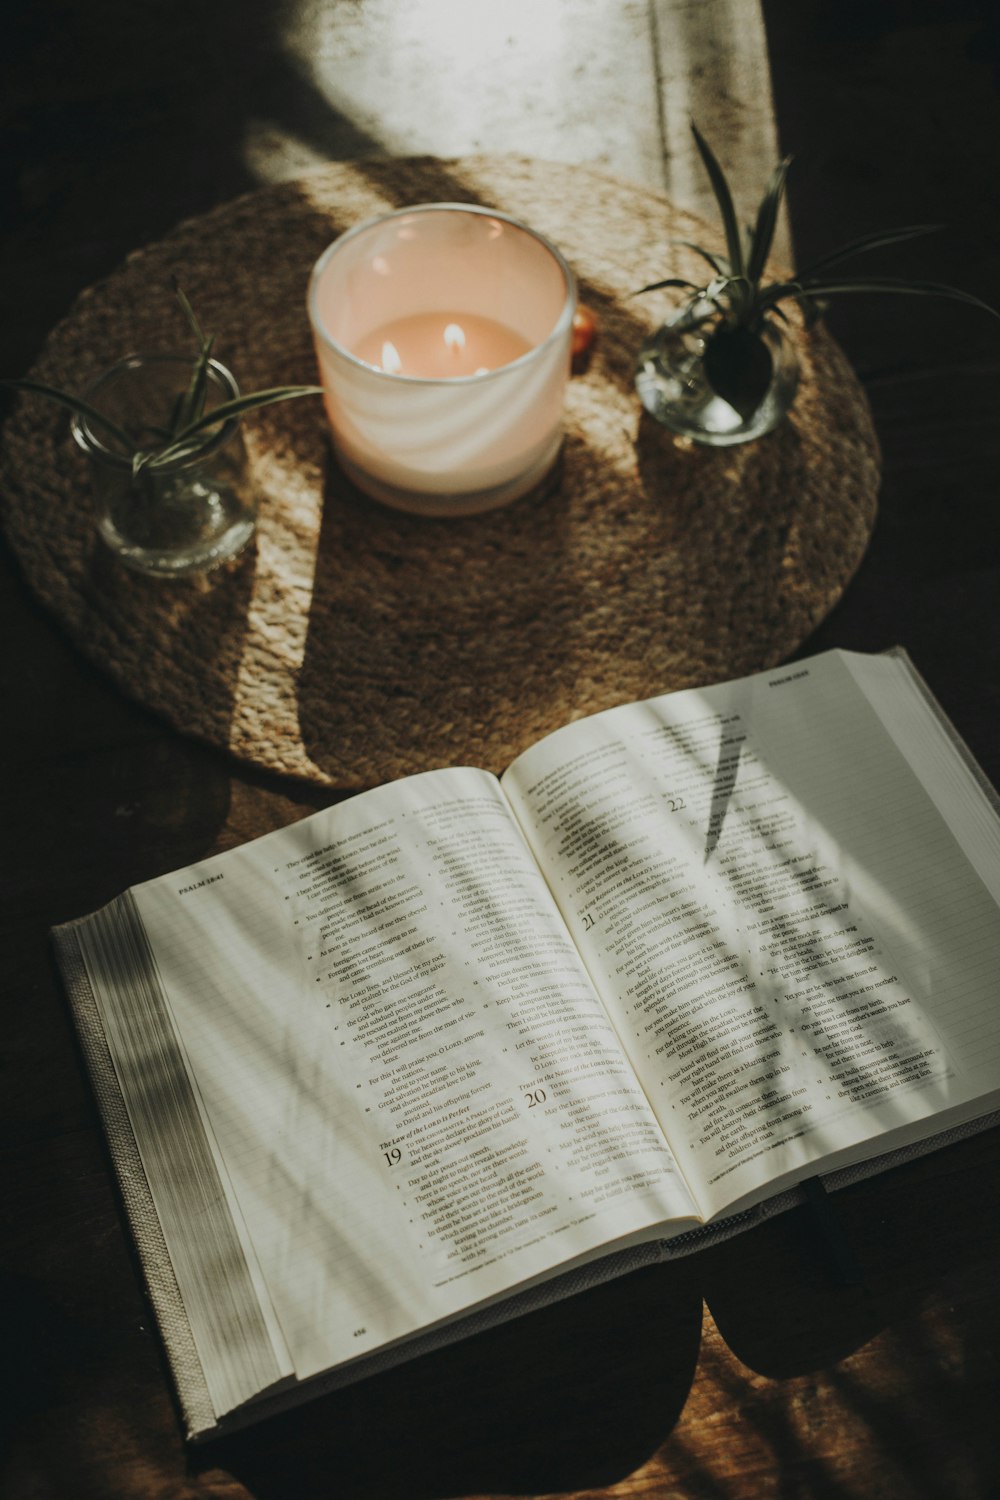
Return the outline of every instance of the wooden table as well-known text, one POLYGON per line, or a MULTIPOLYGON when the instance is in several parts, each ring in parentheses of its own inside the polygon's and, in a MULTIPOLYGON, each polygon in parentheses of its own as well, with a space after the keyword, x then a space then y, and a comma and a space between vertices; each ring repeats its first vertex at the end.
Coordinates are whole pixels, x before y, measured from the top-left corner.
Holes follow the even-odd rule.
MULTIPOLYGON (((218 1449, 186 1454, 47 940, 49 926, 92 909, 127 885, 242 841, 328 803, 332 793, 247 770, 181 737, 116 693, 37 606, 4 552, 2 805, 5 837, 3 1119, 4 1492, 16 1500, 71 1496, 248 1500, 501 1495, 897 1497, 985 1500, 1000 1489, 995 1413, 1000 1322, 1000 1139, 987 1134, 843 1193, 837 1211, 865 1275, 861 1286, 840 1285, 805 1214, 798 1211, 699 1257, 630 1277, 337 1395, 218 1449)), ((74 294, 176 222, 253 185, 261 171, 289 175, 315 152, 533 150, 523 137, 658 187, 677 108, 657 110, 657 80, 674 78, 676 7, 661 0, 646 13, 578 1, 510 9, 489 35, 492 68, 449 116, 438 79, 424 83, 426 140, 401 139, 400 107, 433 41, 432 8, 368 0, 327 17, 305 7, 279 47, 266 4, 172 7, 169 21, 104 0, 73 18, 53 1, 24 10, 7 59, 5 165, 15 217, 0 266, 6 373, 21 373, 74 294), (379 108, 377 53, 404 8, 415 14, 395 39, 395 92, 379 108)), ((769 0, 764 4, 781 147, 796 152, 790 214, 799 260, 879 225, 942 221, 949 229, 898 254, 899 269, 994 297, 1000 212, 992 187, 1000 161, 997 34, 984 6, 827 5, 769 0)), ((948 303, 843 301, 829 319, 868 390, 885 458, 880 520, 866 560, 842 602, 804 649, 906 645, 995 783, 1000 782, 998 326, 948 303)), ((745 118, 718 80, 724 25, 756 7, 712 1, 709 46, 719 125, 734 159, 768 127, 743 73, 745 118)))

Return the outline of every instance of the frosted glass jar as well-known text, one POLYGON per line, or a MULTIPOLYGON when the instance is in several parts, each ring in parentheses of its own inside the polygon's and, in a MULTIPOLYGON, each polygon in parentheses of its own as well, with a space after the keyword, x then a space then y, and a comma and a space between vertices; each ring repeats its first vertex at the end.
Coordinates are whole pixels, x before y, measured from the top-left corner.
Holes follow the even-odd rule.
POLYGON ((342 468, 362 491, 391 507, 432 516, 472 514, 505 505, 534 488, 552 467, 560 448, 576 294, 573 274, 560 252, 543 237, 507 215, 472 205, 428 204, 400 210, 345 231, 321 256, 310 279, 308 306, 335 450, 342 468))

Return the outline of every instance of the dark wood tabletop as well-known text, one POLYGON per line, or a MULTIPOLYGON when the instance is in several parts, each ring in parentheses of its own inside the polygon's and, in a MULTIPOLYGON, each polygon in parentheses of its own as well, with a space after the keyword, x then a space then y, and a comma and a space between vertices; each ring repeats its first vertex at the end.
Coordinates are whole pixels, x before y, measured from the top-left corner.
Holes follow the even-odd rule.
MULTIPOLYGON (((258 773, 182 737, 116 690, 36 602, 3 548, 0 791, 3 806, 2 1281, 1 1491, 12 1499, 239 1500, 564 1494, 751 1500, 757 1496, 987 1500, 1000 1494, 996 1411, 1000 1341, 1000 1133, 988 1132, 838 1194, 835 1208, 861 1277, 846 1282, 804 1208, 694 1257, 640 1272, 436 1353, 201 1451, 187 1449, 48 940, 50 926, 90 911, 131 884, 237 844, 331 802, 337 794, 258 773)), ((312 159, 407 152, 396 114, 378 98, 370 58, 399 14, 387 1, 127 5, 126 0, 15 0, 3 63, 0 288, 4 375, 22 375, 78 293, 177 223, 312 159), (304 69, 323 15, 337 48, 304 69), (337 87, 321 88, 325 57, 337 87)), ((763 5, 780 148, 793 154, 789 220, 799 262, 876 227, 935 222, 942 230, 874 260, 871 268, 945 281, 1000 304, 1000 27, 987 0, 766 0, 763 5)), ((884 459, 879 518, 868 553, 841 601, 803 649, 906 647, 994 783, 1000 780, 1000 322, 949 302, 843 298, 827 318, 867 390, 884 459)), ((621 114, 595 124, 584 95, 644 52, 652 24, 661 65, 673 6, 622 7, 540 0, 495 26, 496 69, 520 68, 541 139, 614 168, 657 119, 621 114), (547 99, 523 36, 551 47, 554 17, 592 62, 577 81, 584 98, 547 99)), ((496 78, 483 79, 483 127, 467 125, 454 150, 525 149, 520 114, 494 135, 496 78)), ((423 4, 404 40, 422 67, 423 4)), ((724 29, 746 6, 706 0, 724 29)), ((440 79, 427 79, 428 115, 439 109, 440 79)), ((470 18, 443 4, 457 30, 470 18)))

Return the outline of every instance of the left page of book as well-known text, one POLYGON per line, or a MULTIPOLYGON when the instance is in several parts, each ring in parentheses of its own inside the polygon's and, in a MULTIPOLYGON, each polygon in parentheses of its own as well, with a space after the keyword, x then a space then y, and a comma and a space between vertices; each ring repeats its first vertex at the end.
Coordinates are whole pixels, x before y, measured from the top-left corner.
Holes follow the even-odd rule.
MULTIPOLYGON (((362 1356, 605 1249, 695 1218, 694 1204, 494 776, 461 769, 429 772, 357 797, 262 839, 136 888, 131 892, 198 1109, 250 1265, 258 1269, 281 1346, 299 1380, 362 1356)), ((197 1238, 197 1224, 177 1230, 197 1238)))

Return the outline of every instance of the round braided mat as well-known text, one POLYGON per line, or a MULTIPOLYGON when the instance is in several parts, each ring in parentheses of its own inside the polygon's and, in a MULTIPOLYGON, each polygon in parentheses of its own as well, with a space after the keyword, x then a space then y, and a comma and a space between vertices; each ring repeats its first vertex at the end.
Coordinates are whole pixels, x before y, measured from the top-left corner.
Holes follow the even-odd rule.
POLYGON ((578 274, 581 299, 600 319, 589 369, 569 382, 566 443, 557 470, 542 491, 486 516, 435 521, 385 510, 353 491, 331 460, 322 402, 310 397, 252 414, 244 423, 262 499, 257 541, 238 562, 195 581, 159 582, 125 572, 97 542, 90 513, 88 472, 58 409, 34 397, 21 399, 5 428, 0 480, 5 530, 28 579, 86 654, 132 695, 182 730, 267 769, 337 787, 360 787, 443 764, 468 763, 500 771, 528 744, 571 718, 671 689, 716 681, 776 664, 800 644, 836 602, 862 557, 874 519, 879 457, 866 400, 839 349, 823 331, 797 332, 803 376, 792 416, 777 432, 751 445, 715 451, 678 442, 643 414, 632 383, 639 342, 670 310, 658 295, 630 299, 634 289, 667 274, 701 279, 702 263, 670 242, 719 236, 660 197, 575 166, 486 157, 343 162, 245 197, 180 227, 85 294, 50 338, 32 376, 77 391, 127 351, 187 349, 189 336, 170 287, 174 271, 244 390, 316 379, 304 298, 311 265, 337 233, 373 213, 424 201, 477 201, 519 216, 558 243, 578 274))

